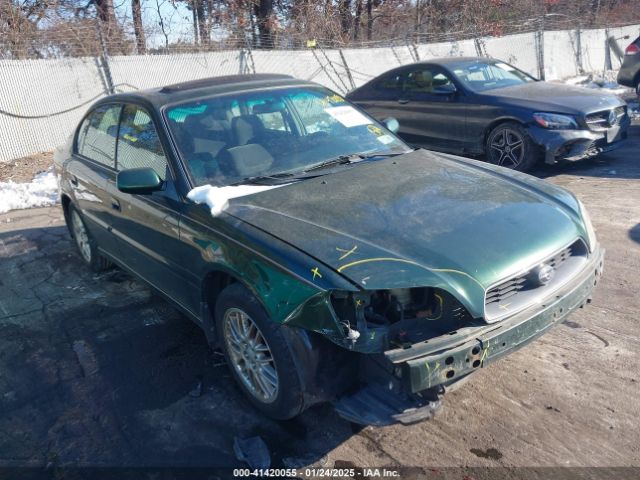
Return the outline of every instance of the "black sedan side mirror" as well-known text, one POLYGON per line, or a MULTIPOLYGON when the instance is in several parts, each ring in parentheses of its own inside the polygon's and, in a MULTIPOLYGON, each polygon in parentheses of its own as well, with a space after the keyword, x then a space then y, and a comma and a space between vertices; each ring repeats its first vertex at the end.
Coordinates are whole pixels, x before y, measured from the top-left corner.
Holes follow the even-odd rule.
POLYGON ((163 188, 163 182, 155 171, 151 168, 146 167, 144 168, 137 168, 124 170, 118 173, 116 182, 118 190, 125 193, 145 195, 150 194, 163 188))
POLYGON ((393 133, 397 133, 397 130, 398 132, 400 126, 398 120, 392 117, 391 117, 384 119, 382 122, 388 130, 392 132, 393 133))

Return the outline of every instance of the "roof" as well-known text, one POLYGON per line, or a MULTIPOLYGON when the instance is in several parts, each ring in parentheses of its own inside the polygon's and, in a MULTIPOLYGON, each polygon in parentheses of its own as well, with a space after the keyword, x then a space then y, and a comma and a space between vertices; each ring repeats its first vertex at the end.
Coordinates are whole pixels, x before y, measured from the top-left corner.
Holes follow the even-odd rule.
POLYGON ((116 100, 123 101, 134 99, 143 100, 158 108, 166 104, 197 98, 250 90, 259 90, 267 88, 292 86, 299 85, 318 86, 314 83, 297 79, 288 75, 274 74, 251 74, 247 75, 232 75, 206 78, 174 84, 158 88, 116 94, 103 98, 100 102, 108 102, 116 100))

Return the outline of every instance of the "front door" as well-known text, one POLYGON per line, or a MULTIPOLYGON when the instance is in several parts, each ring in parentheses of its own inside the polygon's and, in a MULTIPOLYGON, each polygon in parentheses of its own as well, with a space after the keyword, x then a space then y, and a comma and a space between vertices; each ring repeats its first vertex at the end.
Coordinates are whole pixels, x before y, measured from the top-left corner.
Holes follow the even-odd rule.
POLYGON ((149 113, 141 106, 131 104, 124 106, 118 137, 116 167, 118 171, 134 168, 148 167, 154 169, 165 183, 164 190, 147 195, 134 195, 118 191, 114 181, 107 187, 112 192, 117 213, 113 228, 118 238, 122 262, 128 267, 189 311, 196 313, 190 305, 189 267, 181 256, 181 248, 179 236, 179 223, 183 203, 175 187, 175 179, 160 142, 157 129, 149 113))
POLYGON ((397 109, 400 126, 399 133, 407 142, 414 145, 438 150, 454 152, 463 152, 466 146, 466 107, 462 93, 458 91, 454 83, 445 71, 435 66, 425 65, 416 67, 407 72, 402 91, 397 101, 399 105, 397 109))

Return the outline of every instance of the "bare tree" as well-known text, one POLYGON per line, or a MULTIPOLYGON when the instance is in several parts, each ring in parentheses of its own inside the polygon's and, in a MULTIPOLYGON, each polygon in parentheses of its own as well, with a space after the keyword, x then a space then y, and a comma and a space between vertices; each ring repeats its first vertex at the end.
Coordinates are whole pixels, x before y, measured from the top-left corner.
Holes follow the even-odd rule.
POLYGON ((140 0, 131 0, 132 14, 134 33, 136 40, 137 52, 140 54, 144 54, 146 51, 146 42, 145 35, 142 22, 142 14, 140 0))

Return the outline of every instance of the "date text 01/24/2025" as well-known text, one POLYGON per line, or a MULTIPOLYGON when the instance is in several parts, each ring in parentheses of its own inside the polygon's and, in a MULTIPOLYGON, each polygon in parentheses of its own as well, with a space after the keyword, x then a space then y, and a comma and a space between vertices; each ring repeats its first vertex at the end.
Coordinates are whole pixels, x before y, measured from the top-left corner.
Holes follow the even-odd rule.
POLYGON ((353 477, 374 478, 389 478, 400 477, 399 470, 384 468, 311 468, 299 469, 291 468, 289 469, 233 469, 233 477, 248 477, 252 476, 259 477, 280 477, 284 476, 289 477, 297 477, 297 476, 314 478, 323 477, 327 478, 334 477, 353 477))

